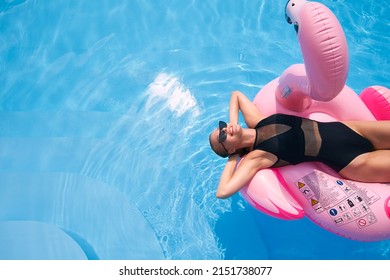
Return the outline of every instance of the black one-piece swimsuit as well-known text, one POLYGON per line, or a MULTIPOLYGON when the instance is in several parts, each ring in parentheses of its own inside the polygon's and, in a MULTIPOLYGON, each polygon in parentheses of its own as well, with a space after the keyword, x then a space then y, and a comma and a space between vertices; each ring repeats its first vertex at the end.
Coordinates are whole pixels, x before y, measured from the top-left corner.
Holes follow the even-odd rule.
POLYGON ((355 158, 360 155, 374 150, 372 144, 368 140, 340 122, 319 122, 304 118, 285 114, 274 114, 260 121, 256 126, 256 138, 254 144, 253 149, 263 150, 273 154, 279 159, 273 167, 283 166, 289 164, 297 164, 302 162, 315 161, 321 162, 329 166, 338 172, 346 166, 355 158))

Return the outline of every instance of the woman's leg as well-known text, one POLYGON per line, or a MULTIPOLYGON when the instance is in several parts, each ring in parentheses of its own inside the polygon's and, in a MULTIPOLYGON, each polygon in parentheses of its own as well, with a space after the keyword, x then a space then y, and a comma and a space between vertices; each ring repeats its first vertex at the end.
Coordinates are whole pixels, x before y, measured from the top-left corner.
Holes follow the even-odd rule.
POLYGON ((339 171, 339 174, 348 179, 356 181, 367 182, 373 182, 390 183, 390 150, 377 150, 372 152, 371 152, 360 155, 353 160, 345 167, 339 171))
POLYGON ((390 121, 347 121, 343 123, 367 139, 371 142, 376 150, 386 150, 390 149, 390 121))

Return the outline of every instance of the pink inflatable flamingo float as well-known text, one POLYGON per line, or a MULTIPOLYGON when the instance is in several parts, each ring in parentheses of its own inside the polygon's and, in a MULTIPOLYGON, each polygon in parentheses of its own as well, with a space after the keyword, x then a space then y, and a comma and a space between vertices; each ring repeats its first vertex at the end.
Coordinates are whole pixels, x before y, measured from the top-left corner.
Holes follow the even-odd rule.
MULTIPOLYGON (((295 64, 286 69, 280 77, 267 84, 255 97, 254 102, 261 112, 267 115, 278 113, 293 114, 321 121, 348 120, 377 120, 390 119, 390 89, 378 86, 367 87, 359 96, 345 84, 347 78, 349 61, 346 38, 336 17, 327 7, 319 3, 300 0, 289 0, 286 6, 286 20, 295 27, 303 56, 304 64, 295 64)), ((283 219, 299 219, 306 216, 323 228, 339 235, 352 239, 363 241, 376 241, 390 239, 390 184, 364 183, 347 180, 322 163, 302 163, 302 164, 271 169, 260 170, 241 192, 245 199, 255 208, 269 215, 283 219)))

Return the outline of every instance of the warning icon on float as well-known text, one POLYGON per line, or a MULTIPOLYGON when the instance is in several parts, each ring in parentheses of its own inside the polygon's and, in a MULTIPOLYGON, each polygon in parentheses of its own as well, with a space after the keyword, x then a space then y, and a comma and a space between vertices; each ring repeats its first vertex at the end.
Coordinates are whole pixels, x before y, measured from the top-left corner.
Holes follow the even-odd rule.
POLYGON ((366 226, 367 225, 367 221, 366 220, 362 218, 363 219, 359 219, 357 222, 357 223, 360 229, 361 228, 362 228, 366 226))
POLYGON ((359 228, 363 228, 372 224, 376 223, 377 221, 376 217, 372 214, 370 214, 357 220, 357 224, 359 228))
POLYGON ((320 213, 325 210, 324 209, 321 204, 316 198, 313 197, 309 199, 309 202, 313 208, 317 213, 320 213))

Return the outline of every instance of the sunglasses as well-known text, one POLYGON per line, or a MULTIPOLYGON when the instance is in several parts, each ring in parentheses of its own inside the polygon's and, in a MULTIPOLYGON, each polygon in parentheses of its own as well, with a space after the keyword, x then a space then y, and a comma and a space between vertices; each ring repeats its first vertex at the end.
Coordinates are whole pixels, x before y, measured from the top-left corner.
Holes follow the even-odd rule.
POLYGON ((225 142, 227 138, 227 134, 226 130, 222 130, 228 127, 227 126, 226 122, 222 121, 219 121, 219 132, 218 141, 222 146, 226 153, 226 154, 230 155, 229 154, 227 150, 223 144, 224 140, 225 142))
POLYGON ((227 128, 227 123, 223 121, 219 121, 219 133, 218 142, 221 143, 225 141, 226 141, 227 138, 227 134, 226 130, 222 130, 226 128, 227 128))

